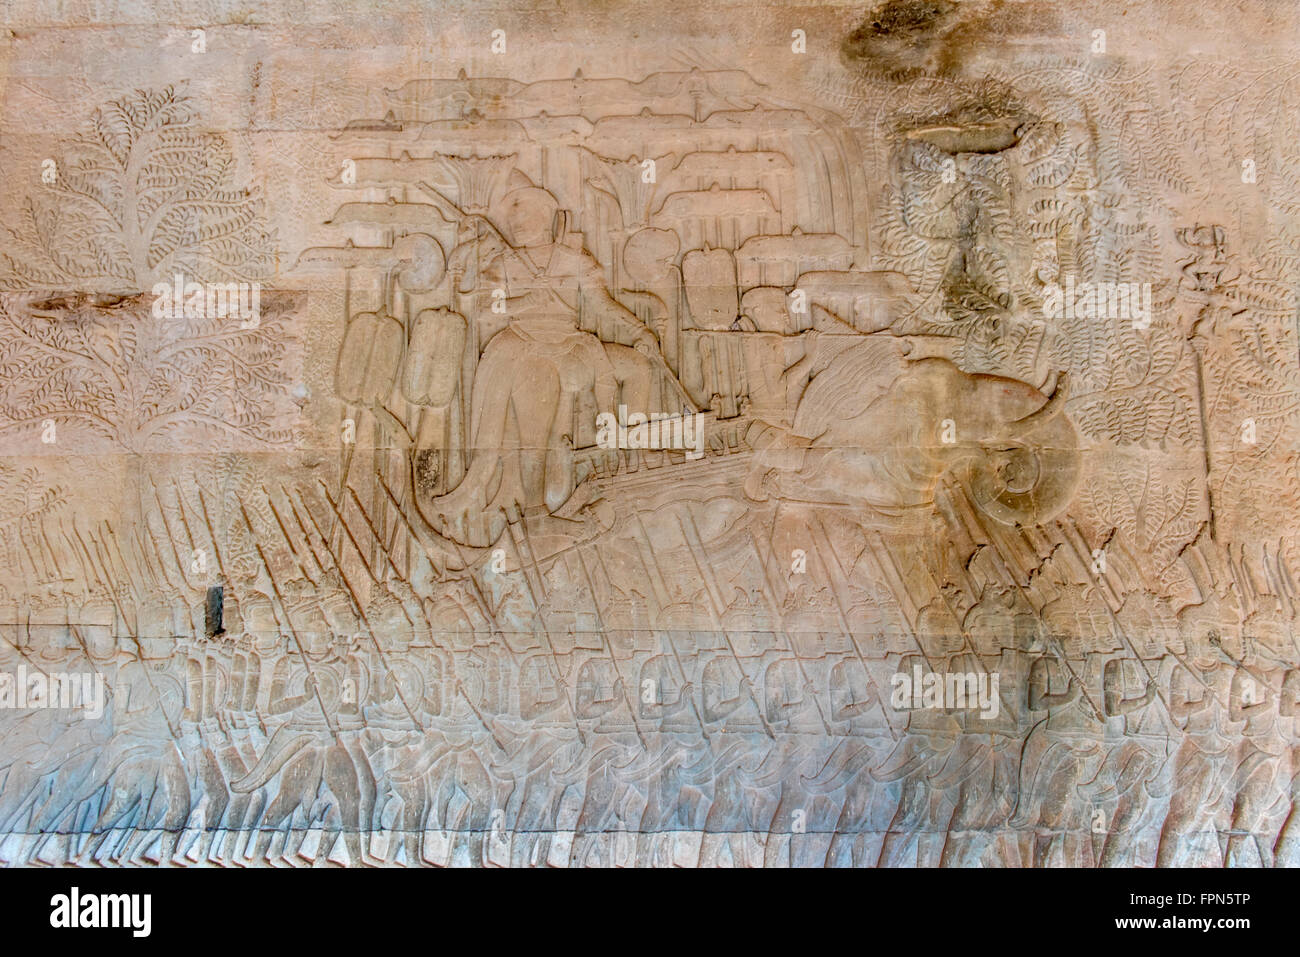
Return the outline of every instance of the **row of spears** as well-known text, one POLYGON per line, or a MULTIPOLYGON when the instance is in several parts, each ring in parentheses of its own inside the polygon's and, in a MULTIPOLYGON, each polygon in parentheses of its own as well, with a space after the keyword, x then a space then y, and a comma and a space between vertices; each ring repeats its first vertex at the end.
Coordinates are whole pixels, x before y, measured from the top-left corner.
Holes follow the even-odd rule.
MULTIPOLYGON (((1072 665, 1058 639, 999 668, 1006 720, 994 728, 973 714, 890 701, 889 678, 913 667, 988 670, 964 632, 961 647, 917 655, 877 657, 841 614, 847 652, 807 661, 790 637, 744 659, 726 626, 702 537, 688 511, 680 521, 719 641, 684 649, 664 632, 659 652, 616 653, 604 628, 583 655, 557 652, 536 585, 520 573, 538 616, 530 635, 505 634, 491 590, 470 573, 461 584, 488 627, 478 634, 448 636, 385 547, 383 568, 371 563, 344 510, 349 501, 320 486, 327 516, 303 488, 239 500, 231 510, 248 535, 220 538, 204 491, 189 508, 178 486, 171 510, 149 479, 166 548, 146 520, 124 542, 107 520, 85 532, 76 518, 39 538, 50 564, 81 568, 84 593, 77 615, 67 603, 61 628, 28 614, 0 647, 4 668, 44 674, 83 666, 105 685, 109 704, 100 720, 55 707, 0 709, 9 734, 0 793, 0 859, 10 863, 283 866, 376 865, 962 865, 1300 864, 1295 717, 1300 673, 1279 659, 1233 657, 1212 634, 1140 667, 1143 690, 1127 696, 1120 658, 1072 665), (258 515, 284 542, 273 552, 258 531, 258 515), (164 609, 150 594, 204 595, 164 609), (535 652, 517 660, 510 642, 531 636, 535 652), (1152 711, 1166 718, 1168 734, 1150 734, 1152 711)), ((345 487, 371 538, 384 541, 353 490, 345 487)), ((580 549, 574 556, 594 599, 594 578, 580 549)), ((827 566, 828 580, 843 587, 843 569, 827 566)))
MULTIPOLYGON (((892 734, 877 723, 851 728, 852 718, 881 701, 832 699, 847 730, 836 734, 746 731, 606 731, 508 715, 470 714, 442 699, 440 683, 412 666, 436 660, 414 648, 399 664, 405 687, 373 679, 378 668, 354 646, 313 653, 313 670, 287 666, 288 654, 258 672, 249 667, 258 650, 230 643, 200 659, 196 647, 166 664, 123 657, 104 670, 112 703, 101 721, 52 709, 5 710, 7 750, 0 793, 0 858, 11 864, 131 864, 268 866, 509 864, 740 865, 1283 865, 1300 863, 1296 810, 1297 751, 1292 726, 1299 683, 1285 679, 1247 716, 1245 731, 1231 731, 1216 703, 1174 699, 1190 732, 1174 750, 1154 737, 1092 726, 1067 693, 1049 694, 1029 678, 1028 730, 986 733, 946 711, 914 712, 905 731, 892 734), (263 673, 270 673, 269 695, 259 693, 263 673)), ((1122 723, 1152 701, 1150 696, 1107 700, 1108 717, 1122 723)))

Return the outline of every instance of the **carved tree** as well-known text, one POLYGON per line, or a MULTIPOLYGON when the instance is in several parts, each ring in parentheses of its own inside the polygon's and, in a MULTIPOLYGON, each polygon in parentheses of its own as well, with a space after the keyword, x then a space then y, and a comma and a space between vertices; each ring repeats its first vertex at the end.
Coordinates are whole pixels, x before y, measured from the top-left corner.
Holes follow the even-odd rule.
POLYGON ((0 283, 11 289, 70 289, 116 293, 144 291, 179 272, 199 281, 260 280, 271 274, 274 245, 265 225, 258 189, 235 186, 235 159, 224 136, 195 129, 195 113, 188 98, 170 86, 158 91, 139 90, 96 108, 86 130, 69 142, 53 170, 55 180, 25 202, 17 228, 9 228, 0 283))
POLYGON ((114 447, 131 451, 164 450, 180 437, 189 443, 223 437, 234 446, 281 446, 292 441, 292 417, 296 412, 283 362, 287 344, 292 341, 289 304, 278 297, 264 301, 259 326, 250 330, 227 318, 156 318, 147 296, 138 296, 108 307, 81 299, 45 312, 11 296, 0 299, 0 434, 39 430, 51 419, 59 436, 65 427, 80 437, 94 436, 114 447))

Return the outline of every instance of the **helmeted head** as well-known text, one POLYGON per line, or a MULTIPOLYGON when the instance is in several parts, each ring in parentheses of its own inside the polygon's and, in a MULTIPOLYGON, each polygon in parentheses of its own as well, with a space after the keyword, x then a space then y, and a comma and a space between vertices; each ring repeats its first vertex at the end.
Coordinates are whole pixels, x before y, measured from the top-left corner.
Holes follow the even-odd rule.
POLYGON ((526 187, 513 190, 505 196, 502 202, 502 216, 508 237, 515 247, 527 247, 543 245, 552 242, 555 217, 559 209, 558 201, 549 191, 535 187, 526 187))

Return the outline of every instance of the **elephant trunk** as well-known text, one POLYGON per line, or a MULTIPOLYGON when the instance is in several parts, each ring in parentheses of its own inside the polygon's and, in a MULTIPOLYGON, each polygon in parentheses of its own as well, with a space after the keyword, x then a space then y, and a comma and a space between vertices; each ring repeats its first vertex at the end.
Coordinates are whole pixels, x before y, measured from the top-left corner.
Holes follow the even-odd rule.
POLYGON ((1062 371, 1058 376, 1052 393, 1038 409, 1009 424, 1010 434, 1016 438, 1021 438, 1057 417, 1063 410, 1068 397, 1068 374, 1062 371))

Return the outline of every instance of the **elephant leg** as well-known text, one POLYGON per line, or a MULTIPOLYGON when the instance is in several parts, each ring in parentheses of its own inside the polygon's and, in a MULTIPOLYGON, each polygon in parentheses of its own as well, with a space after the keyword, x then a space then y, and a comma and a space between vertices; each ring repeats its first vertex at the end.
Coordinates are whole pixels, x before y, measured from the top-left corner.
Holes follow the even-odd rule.
MULTIPOLYGON (((287 866, 298 866, 303 859, 299 856, 302 846, 318 821, 322 821, 321 803, 324 799, 321 792, 324 779, 325 753, 323 748, 309 748, 313 758, 311 775, 299 786, 297 809, 285 823, 279 856, 287 866), (301 818, 301 827, 295 827, 295 820, 301 818)), ((323 842, 318 848, 313 867, 327 864, 326 858, 334 846, 334 840, 323 830, 323 842)))
POLYGON ((124 832, 117 842, 116 847, 109 859, 118 864, 130 862, 141 837, 141 830, 146 831, 152 827, 155 817, 154 810, 155 796, 159 788, 159 771, 155 768, 151 780, 140 780, 134 790, 138 797, 130 817, 122 821, 125 825, 124 832))
POLYGON ((224 827, 214 828, 210 833, 207 852, 202 855, 201 860, 209 860, 214 852, 215 859, 228 864, 234 855, 238 841, 250 817, 249 813, 254 795, 250 794, 235 794, 230 797, 225 814, 224 827), (220 834, 220 845, 216 845, 220 834))
POLYGON ((302 855, 302 848, 320 816, 318 808, 319 800, 319 786, 304 793, 301 805, 302 815, 301 826, 294 826, 292 819, 285 830, 283 846, 280 856, 288 866, 295 867, 303 865, 308 859, 302 855))

